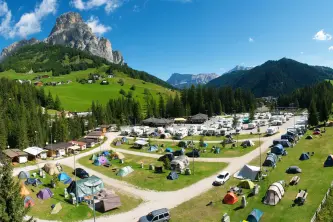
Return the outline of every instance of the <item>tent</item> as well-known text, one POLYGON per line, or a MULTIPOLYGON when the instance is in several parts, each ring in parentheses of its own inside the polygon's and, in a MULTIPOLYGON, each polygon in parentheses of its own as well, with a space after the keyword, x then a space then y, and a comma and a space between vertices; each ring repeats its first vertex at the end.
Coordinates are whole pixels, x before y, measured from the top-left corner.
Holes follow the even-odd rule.
POLYGON ((115 146, 120 146, 121 145, 121 141, 119 140, 115 142, 115 146))
POLYGON ((201 142, 203 143, 200 143, 200 147, 202 147, 207 148, 208 146, 209 145, 205 142, 201 142))
POLYGON ((98 158, 97 157, 94 153, 90 158, 90 160, 94 161, 98 158))
POLYGON ((158 147, 156 145, 152 145, 154 146, 150 146, 148 149, 148 152, 153 152, 158 151, 158 147))
POLYGON ((47 199, 51 198, 53 195, 52 191, 48 188, 45 188, 41 190, 37 193, 37 198, 44 200, 47 199))
POLYGON ((66 173, 62 172, 58 175, 58 180, 64 183, 64 184, 68 184, 72 182, 72 180, 66 173))
POLYGON ((253 141, 251 140, 246 140, 242 142, 241 146, 244 147, 250 147, 255 145, 253 141))
POLYGON ((109 160, 104 156, 99 156, 96 160, 95 158, 94 165, 98 166, 102 165, 109 164, 109 160))
POLYGON ((237 195, 236 197, 235 193, 231 192, 228 192, 225 196, 223 200, 223 203, 226 204, 235 204, 238 200, 237 195))
POLYGON ((299 158, 299 160, 306 160, 310 159, 310 157, 308 153, 302 153, 299 158))
POLYGON ((248 216, 246 220, 246 221, 251 222, 259 222, 263 214, 263 212, 257 209, 254 209, 248 216))
POLYGON ((109 211, 113 209, 119 208, 122 204, 119 196, 115 194, 109 194, 99 202, 101 204, 97 204, 96 207, 99 211, 104 212, 102 213, 109 211))
POLYGON ((25 181, 25 185, 29 185, 38 186, 42 184, 43 184, 41 180, 37 178, 29 178, 25 181))
POLYGON ((172 171, 172 173, 171 171, 167 177, 168 180, 174 180, 178 179, 179 176, 178 175, 175 171, 172 171))
POLYGON ((242 169, 239 171, 235 173, 234 177, 239 179, 243 179, 256 180, 258 177, 260 171, 260 167, 248 165, 244 165, 242 169))
POLYGON ((102 155, 106 156, 110 156, 110 152, 108 151, 104 151, 103 150, 102 155))
POLYGON ((301 173, 302 172, 301 168, 300 168, 297 166, 290 166, 286 171, 286 173, 290 174, 294 174, 301 173))
POLYGON ((121 160, 125 158, 125 156, 121 153, 117 152, 113 152, 111 156, 112 156, 112 158, 121 160))
POLYGON ((329 167, 333 166, 333 155, 329 155, 324 163, 324 167, 329 167))
POLYGON ((21 184, 20 193, 20 194, 23 198, 23 196, 27 196, 31 193, 29 191, 24 184, 21 184))
POLYGON ((95 159, 93 164, 96 166, 101 166, 101 164, 98 159, 95 159))
POLYGON ((52 175, 56 174, 60 174, 60 173, 56 165, 52 163, 47 163, 43 166, 45 167, 43 168, 48 174, 52 176, 52 175))
POLYGON ((314 138, 310 135, 309 135, 305 138, 310 140, 314 138))
POLYGON ((281 183, 277 182, 276 182, 271 185, 270 186, 267 191, 263 201, 264 204, 275 206, 282 198, 284 196, 284 192, 285 192, 283 187, 281 183))
POLYGON ((273 153, 277 155, 284 155, 285 153, 284 147, 280 144, 278 144, 274 145, 271 149, 271 153, 273 153))
POLYGON ((239 187, 247 189, 253 189, 255 184, 251 181, 249 180, 243 180, 238 184, 238 188, 239 187))
POLYGON ((266 158, 263 164, 263 166, 272 167, 274 167, 276 164, 278 159, 277 155, 273 153, 269 153, 266 158))
POLYGON ((59 213, 62 208, 62 207, 60 202, 58 202, 53 208, 51 212, 51 214, 55 214, 59 213))
POLYGON ((33 200, 30 196, 26 196, 24 200, 24 207, 26 208, 34 206, 35 204, 33 200))
POLYGON ((30 178, 30 177, 29 173, 25 171, 22 171, 18 174, 18 178, 21 179, 26 179, 30 178))
POLYGON ((122 168, 118 171, 117 176, 121 176, 122 177, 126 176, 134 171, 131 166, 127 166, 122 168))
POLYGON ((67 191, 69 194, 72 193, 76 195, 76 192, 78 197, 78 198, 82 198, 86 196, 89 196, 98 192, 104 188, 104 184, 102 180, 94 175, 90 177, 76 181, 72 181, 70 185, 68 186, 67 191), (86 183, 97 184, 99 184, 97 186, 92 189, 91 187, 86 186, 86 183), (77 186, 77 190, 76 188, 77 186))
POLYGON ((128 141, 129 140, 125 137, 122 137, 121 139, 121 143, 127 143, 128 141))
POLYGON ((163 173, 163 167, 161 166, 156 166, 155 169, 155 173, 163 173))
POLYGON ((169 152, 172 153, 173 151, 173 149, 171 148, 167 148, 166 147, 165 152, 169 152))
POLYGON ((186 148, 187 147, 187 143, 185 141, 181 141, 178 143, 178 147, 181 147, 186 148))

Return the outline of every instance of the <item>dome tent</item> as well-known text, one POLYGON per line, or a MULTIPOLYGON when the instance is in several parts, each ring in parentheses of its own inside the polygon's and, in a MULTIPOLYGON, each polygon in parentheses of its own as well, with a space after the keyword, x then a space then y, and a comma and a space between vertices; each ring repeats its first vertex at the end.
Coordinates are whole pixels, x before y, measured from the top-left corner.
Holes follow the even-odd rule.
POLYGON ((301 159, 301 161, 310 159, 310 157, 308 153, 302 153, 299 158, 300 161, 301 159))
POLYGON ((276 166, 277 161, 278 159, 277 155, 273 153, 269 153, 266 158, 263 164, 263 166, 272 167, 276 166))
POLYGON ((22 171, 18 174, 18 178, 21 179, 26 179, 30 178, 30 177, 29 173, 25 171, 22 171))
POLYGON ((246 220, 246 221, 251 222, 259 222, 263 214, 263 212, 257 209, 254 209, 248 216, 246 220))
POLYGON ((118 171, 117 176, 121 176, 122 177, 126 176, 134 171, 131 166, 127 166, 122 168, 118 171))
POLYGON ((251 181, 249 180, 243 180, 238 184, 238 188, 239 187, 247 189, 253 189, 255 184, 251 181))
POLYGON ((238 200, 238 198, 235 193, 231 192, 228 192, 225 196, 223 200, 223 203, 226 204, 235 204, 238 200))
POLYGON ((60 173, 56 165, 52 163, 47 163, 45 164, 43 169, 50 175, 53 176, 51 175, 58 174, 56 175, 60 174, 60 173))
POLYGON ((333 155, 329 155, 324 163, 324 167, 332 167, 333 165, 333 155))
POLYGON ((269 187, 264 198, 264 199, 263 203, 269 205, 275 205, 281 200, 284 195, 284 189, 281 183, 275 182, 269 187))

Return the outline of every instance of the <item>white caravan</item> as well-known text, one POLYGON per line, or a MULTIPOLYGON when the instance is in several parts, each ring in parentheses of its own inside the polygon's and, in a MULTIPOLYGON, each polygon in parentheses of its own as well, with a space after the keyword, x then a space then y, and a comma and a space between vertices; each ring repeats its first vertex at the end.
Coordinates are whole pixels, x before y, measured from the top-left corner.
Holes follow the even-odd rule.
POLYGON ((278 132, 278 128, 274 126, 269 127, 266 131, 266 134, 269 135, 273 135, 278 132))

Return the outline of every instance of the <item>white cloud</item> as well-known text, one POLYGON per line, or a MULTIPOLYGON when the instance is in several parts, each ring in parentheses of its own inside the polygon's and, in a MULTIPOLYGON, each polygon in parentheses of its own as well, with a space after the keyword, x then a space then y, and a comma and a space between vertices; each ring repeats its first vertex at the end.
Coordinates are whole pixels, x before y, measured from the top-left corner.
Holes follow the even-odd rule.
POLYGON ((82 0, 72 0, 71 3, 71 5, 75 8, 79 10, 88 10, 98 8, 103 6, 105 11, 108 13, 112 12, 121 6, 126 0, 89 0, 85 2, 82 0))
POLYGON ((250 36, 248 40, 250 43, 254 42, 254 39, 251 37, 250 36))
POLYGON ((331 35, 327 33, 323 30, 321 30, 315 34, 313 38, 315 40, 323 41, 327 41, 332 39, 332 35, 331 35))
POLYGON ((333 46, 331 46, 327 49, 330 51, 333 51, 333 46))
POLYGON ((36 7, 33 12, 23 14, 18 22, 14 25, 11 24, 15 23, 12 20, 12 14, 8 7, 6 2, 0 0, 0 17, 3 17, 0 24, 0 34, 6 38, 13 38, 17 36, 22 37, 27 37, 27 36, 41 31, 41 22, 44 17, 52 13, 55 14, 57 5, 57 0, 44 0, 38 5, 36 7))
POLYGON ((104 24, 100 24, 100 22, 98 18, 97 17, 91 16, 89 20, 87 22, 88 26, 92 29, 92 32, 99 36, 100 36, 107 32, 111 30, 111 27, 103 25, 104 24))

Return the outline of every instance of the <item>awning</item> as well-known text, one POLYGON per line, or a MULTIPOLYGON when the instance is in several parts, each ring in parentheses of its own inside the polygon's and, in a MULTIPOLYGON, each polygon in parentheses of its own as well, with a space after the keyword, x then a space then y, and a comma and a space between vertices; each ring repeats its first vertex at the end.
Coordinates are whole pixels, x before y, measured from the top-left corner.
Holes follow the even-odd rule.
POLYGON ((47 151, 39 147, 30 147, 23 150, 23 151, 31 155, 36 156, 43 152, 45 152, 47 151))
POLYGON ((148 144, 148 142, 143 140, 137 140, 139 141, 135 141, 135 144, 144 146, 148 144))
POLYGON ((188 121, 184 118, 175 118, 174 121, 177 122, 185 122, 188 121))

